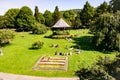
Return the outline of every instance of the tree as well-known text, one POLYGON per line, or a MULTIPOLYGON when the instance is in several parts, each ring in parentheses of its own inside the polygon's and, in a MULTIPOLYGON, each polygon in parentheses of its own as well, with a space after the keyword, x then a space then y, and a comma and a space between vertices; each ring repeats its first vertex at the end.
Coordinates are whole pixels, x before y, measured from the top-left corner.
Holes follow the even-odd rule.
POLYGON ((8 25, 9 23, 6 16, 0 16, 0 30, 2 28, 6 28, 7 27, 7 23, 8 25))
POLYGON ((80 15, 78 14, 75 19, 75 22, 73 26, 75 27, 73 28, 82 28, 82 23, 80 19, 80 15))
POLYGON ((101 5, 97 7, 96 14, 96 15, 98 18, 100 14, 101 16, 101 14, 111 12, 111 5, 108 5, 107 2, 104 1, 102 5, 101 3, 101 5))
POLYGON ((74 10, 68 10, 63 13, 63 17, 69 21, 71 21, 75 20, 76 14, 74 10))
POLYGON ((110 3, 112 6, 113 12, 117 12, 115 11, 120 10, 120 0, 111 0, 110 3))
POLYGON ((39 15, 39 11, 38 6, 35 6, 35 13, 34 14, 36 21, 40 22, 39 15))
POLYGON ((40 13, 38 8, 39 7, 35 6, 35 12, 34 16, 36 20, 36 21, 42 24, 46 23, 45 22, 45 19, 42 13, 40 13))
POLYGON ((101 15, 97 20, 94 25, 94 26, 91 30, 94 34, 95 35, 93 41, 96 45, 97 46, 101 49, 110 50, 108 51, 115 50, 120 51, 120 34, 119 27, 120 21, 119 23, 120 17, 118 17, 115 13, 115 15, 108 13, 101 15))
POLYGON ((65 11, 63 14, 63 16, 66 20, 70 21, 70 16, 69 11, 65 11))
POLYGON ((80 18, 82 22, 83 25, 86 26, 90 26, 93 21, 95 13, 95 11, 94 7, 91 6, 88 1, 87 1, 85 5, 84 6, 84 7, 81 11, 80 15, 81 17, 80 18))
POLYGON ((16 20, 15 21, 17 14, 18 16, 19 10, 20 9, 15 8, 17 9, 10 9, 6 12, 4 16, 5 16, 8 23, 5 25, 10 28, 15 28, 15 24, 16 20))
POLYGON ((60 11, 59 10, 58 6, 56 6, 53 14, 54 22, 55 24, 61 17, 62 19, 62 15, 60 11))
POLYGON ((19 14, 18 12, 18 16, 16 18, 16 26, 17 26, 19 30, 25 30, 26 31, 31 30, 35 23, 35 17, 34 17, 32 12, 30 8, 26 6, 25 6, 21 8, 19 14))
POLYGON ((53 16, 51 12, 47 10, 46 10, 44 14, 43 15, 45 19, 45 25, 49 27, 51 27, 53 24, 53 16))
POLYGON ((68 10, 64 12, 63 15, 63 16, 66 20, 72 24, 73 27, 74 25, 76 14, 74 10, 68 10))
POLYGON ((115 47, 118 48, 116 49, 120 51, 120 24, 119 26, 120 22, 120 11, 118 11, 114 14, 116 21, 115 19, 115 23, 114 23, 116 27, 116 31, 115 29, 116 33, 116 38, 115 36, 116 42, 115 47))
POLYGON ((43 24, 45 23, 45 19, 42 13, 39 13, 38 17, 39 21, 38 22, 42 24, 43 24))

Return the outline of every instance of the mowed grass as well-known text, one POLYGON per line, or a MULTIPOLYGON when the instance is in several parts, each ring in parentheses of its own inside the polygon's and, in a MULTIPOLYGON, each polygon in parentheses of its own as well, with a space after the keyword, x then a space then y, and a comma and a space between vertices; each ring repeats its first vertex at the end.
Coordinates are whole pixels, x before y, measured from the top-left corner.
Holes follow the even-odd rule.
POLYGON ((106 56, 110 56, 112 60, 113 59, 115 55, 115 52, 111 52, 107 53, 100 51, 99 52, 95 46, 89 42, 91 41, 93 35, 88 33, 89 30, 72 30, 70 31, 72 35, 77 34, 79 34, 79 37, 75 38, 70 42, 64 39, 58 39, 44 38, 44 36, 48 36, 52 34, 52 32, 50 31, 43 35, 33 35, 29 33, 31 32, 17 32, 14 40, 12 41, 11 41, 10 45, 5 46, 2 48, 4 56, 0 56, 0 72, 3 72, 17 74, 30 75, 37 76, 54 77, 75 77, 75 71, 83 67, 91 66, 94 62, 96 62, 98 57, 96 56, 102 56, 102 57, 106 56), (76 47, 80 46, 80 48, 82 51, 80 55, 75 54, 75 50, 72 50, 72 55, 67 57, 69 58, 69 64, 68 71, 46 71, 48 70, 42 71, 36 71, 32 70, 32 68, 36 63, 40 57, 45 56, 55 56, 55 52, 64 52, 62 53, 70 52, 70 51, 66 49, 66 44, 69 48, 72 47, 76 47), (39 40, 44 42, 44 46, 40 49, 36 50, 29 49, 34 41, 37 41, 35 40, 39 40), (57 48, 52 48, 51 45, 53 44, 59 44, 59 47, 57 48))

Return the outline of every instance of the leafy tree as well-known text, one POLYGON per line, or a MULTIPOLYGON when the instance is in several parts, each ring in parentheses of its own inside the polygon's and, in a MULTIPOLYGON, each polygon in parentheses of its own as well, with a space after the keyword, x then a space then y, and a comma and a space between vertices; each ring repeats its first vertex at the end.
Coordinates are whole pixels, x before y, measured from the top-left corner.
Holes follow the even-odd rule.
POLYGON ((42 24, 46 23, 45 22, 45 19, 42 13, 39 13, 38 19, 40 20, 38 22, 42 24))
POLYGON ((90 26, 93 21, 95 13, 95 11, 94 7, 91 6, 88 1, 87 1, 85 5, 84 6, 84 7, 81 11, 80 15, 81 17, 80 18, 82 22, 83 25, 86 26, 90 26))
POLYGON ((116 37, 115 38, 116 42, 115 47, 118 48, 116 49, 120 51, 120 24, 119 26, 120 22, 120 11, 118 11, 114 14, 115 18, 115 23, 113 24, 117 27, 114 28, 116 28, 115 32, 116 30, 116 37))
POLYGON ((115 11, 120 10, 120 0, 111 0, 110 3, 112 6, 113 12, 117 12, 115 11))
POLYGON ((16 25, 18 28, 18 30, 25 30, 26 31, 31 30, 35 23, 35 17, 34 17, 32 12, 30 8, 26 6, 25 6, 21 8, 19 14, 18 12, 18 16, 16 18, 16 25))
POLYGON ((35 13, 34 14, 36 21, 40 22, 39 15, 39 11, 38 6, 35 6, 35 13))
POLYGON ((8 25, 9 23, 6 16, 0 16, 0 28, 6 28, 7 27, 7 23, 8 25))
POLYGON ((56 6, 53 14, 54 22, 55 24, 62 16, 61 12, 59 10, 58 6, 56 6))
POLYGON ((78 14, 75 19, 75 22, 73 26, 75 27, 73 28, 82 28, 82 23, 80 19, 80 15, 78 14))
POLYGON ((46 23, 45 22, 45 19, 42 13, 40 13, 38 8, 39 7, 35 6, 35 14, 34 14, 36 21, 42 24, 46 23))
POLYGON ((63 13, 63 17, 69 21, 71 21, 75 20, 76 14, 74 10, 68 10, 63 13))
POLYGON ((46 10, 44 14, 43 15, 45 19, 45 25, 49 27, 51 27, 53 24, 53 17, 51 12, 47 10, 46 10))
POLYGON ((8 23, 5 25, 10 28, 15 28, 15 24, 16 20, 15 21, 17 14, 18 16, 19 10, 20 9, 15 8, 17 9, 10 9, 6 12, 4 16, 5 16, 8 23))
POLYGON ((68 22, 72 24, 73 27, 74 25, 76 14, 74 10, 68 10, 64 12, 63 15, 63 16, 68 22))
POLYGON ((15 33, 14 35, 14 31, 6 29, 2 29, 1 31, 0 29, 0 45, 7 44, 11 41, 10 40, 14 39, 15 33))
POLYGON ((97 20, 94 25, 94 26, 91 30, 94 34, 95 35, 93 40, 96 45, 97 46, 102 49, 108 50, 112 51, 110 50, 116 50, 120 51, 120 34, 119 27, 120 21, 119 23, 120 17, 116 16, 117 15, 113 16, 115 15, 108 13, 106 14, 104 14, 99 17, 99 19, 97 19, 97 20))
POLYGON ((70 21, 70 16, 69 11, 65 11, 63 14, 63 17, 69 21, 70 21))
POLYGON ((101 16, 101 14, 111 12, 111 5, 108 5, 108 3, 104 1, 102 5, 101 3, 101 5, 97 7, 96 14, 96 15, 98 18, 100 14, 101 16))

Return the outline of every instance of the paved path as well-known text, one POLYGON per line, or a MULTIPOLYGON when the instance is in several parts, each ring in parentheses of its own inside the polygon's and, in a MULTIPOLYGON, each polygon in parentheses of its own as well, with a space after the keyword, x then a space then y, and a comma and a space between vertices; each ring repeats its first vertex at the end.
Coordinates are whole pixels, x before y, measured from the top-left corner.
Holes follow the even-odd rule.
POLYGON ((21 75, 12 74, 4 73, 0 72, 0 80, 79 80, 79 78, 54 78, 40 77, 31 76, 21 75))

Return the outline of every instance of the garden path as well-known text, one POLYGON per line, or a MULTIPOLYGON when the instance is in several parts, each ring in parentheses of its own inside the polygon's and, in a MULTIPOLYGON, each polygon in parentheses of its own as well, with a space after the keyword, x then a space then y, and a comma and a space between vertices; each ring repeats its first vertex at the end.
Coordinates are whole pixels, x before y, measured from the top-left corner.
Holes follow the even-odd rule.
POLYGON ((75 77, 77 78, 57 78, 53 77, 55 78, 42 77, 29 76, 25 75, 21 75, 11 74, 0 72, 0 80, 79 80, 79 78, 75 77))

